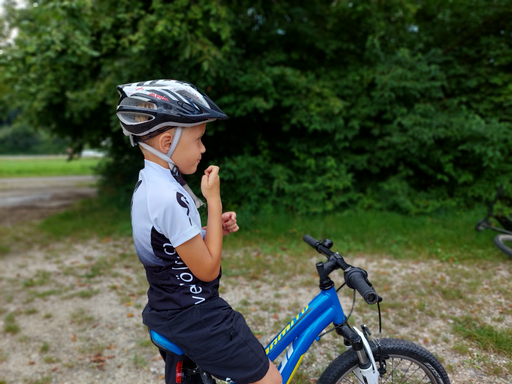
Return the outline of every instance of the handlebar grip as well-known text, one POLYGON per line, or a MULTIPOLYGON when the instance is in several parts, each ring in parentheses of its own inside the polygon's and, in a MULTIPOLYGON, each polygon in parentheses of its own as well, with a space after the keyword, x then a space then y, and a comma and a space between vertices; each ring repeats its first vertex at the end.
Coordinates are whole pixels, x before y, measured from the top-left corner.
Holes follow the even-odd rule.
POLYGON ((319 241, 310 236, 310 235, 307 234, 303 236, 303 239, 307 244, 316 249, 318 244, 320 243, 319 241))
POLYGON ((374 304, 378 302, 382 301, 382 299, 376 292, 373 288, 369 286, 367 279, 366 281, 367 274, 365 271, 359 268, 352 268, 345 272, 345 282, 349 288, 357 290, 361 296, 362 296, 366 303, 370 304, 374 304))

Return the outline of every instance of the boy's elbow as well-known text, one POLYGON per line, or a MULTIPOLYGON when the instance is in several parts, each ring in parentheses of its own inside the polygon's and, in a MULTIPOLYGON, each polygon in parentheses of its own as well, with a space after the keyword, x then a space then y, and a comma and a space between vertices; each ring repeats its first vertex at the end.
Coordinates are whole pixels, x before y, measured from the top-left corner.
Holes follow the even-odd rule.
POLYGON ((202 273, 195 276, 204 282, 211 282, 218 278, 220 273, 220 268, 216 268, 215 270, 209 271, 205 271, 202 273))
POLYGON ((214 281, 216 277, 215 278, 211 278, 209 275, 209 277, 201 279, 201 281, 208 283, 214 281))

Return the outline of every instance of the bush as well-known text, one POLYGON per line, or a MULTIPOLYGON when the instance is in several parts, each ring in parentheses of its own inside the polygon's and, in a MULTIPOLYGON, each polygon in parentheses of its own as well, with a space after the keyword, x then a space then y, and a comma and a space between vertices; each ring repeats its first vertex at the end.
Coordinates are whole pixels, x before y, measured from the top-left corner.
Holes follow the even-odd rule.
POLYGON ((0 126, 0 155, 7 155, 32 154, 65 154, 68 146, 68 140, 58 137, 51 137, 49 133, 43 130, 35 131, 27 126, 19 125, 0 126))
POLYGON ((459 0, 447 1, 431 0, 269 2, 242 0, 232 2, 201 0, 195 2, 48 0, 35 7, 16 9, 8 4, 3 19, 4 33, 16 28, 18 32, 13 44, 0 44, 0 101, 10 108, 18 108, 29 124, 70 139, 77 153, 85 145, 96 146, 110 142, 111 167, 103 168, 108 187, 129 192, 141 164, 139 151, 130 151, 114 113, 117 102, 115 87, 128 82, 169 77, 192 82, 209 95, 231 118, 208 126, 204 162, 220 164, 225 206, 245 206, 255 211, 276 205, 297 212, 326 212, 353 206, 413 213, 430 212, 451 207, 471 207, 491 195, 498 184, 512 177, 510 137, 512 108, 512 71, 509 63, 512 56, 511 11, 508 0, 459 0))

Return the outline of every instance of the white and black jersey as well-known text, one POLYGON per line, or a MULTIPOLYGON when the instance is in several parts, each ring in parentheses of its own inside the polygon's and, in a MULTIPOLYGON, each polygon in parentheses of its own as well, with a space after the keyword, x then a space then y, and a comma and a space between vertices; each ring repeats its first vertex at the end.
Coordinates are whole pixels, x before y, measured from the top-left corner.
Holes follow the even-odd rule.
POLYGON ((148 292, 148 305, 157 310, 181 309, 197 304, 214 297, 218 297, 218 290, 220 275, 213 282, 204 282, 196 278, 174 249, 199 234, 204 238, 205 232, 201 226, 200 216, 190 196, 185 190, 174 178, 169 170, 153 162, 145 160, 145 167, 140 172, 133 196, 131 213, 134 243, 139 258, 145 268, 148 281, 150 286, 148 292))

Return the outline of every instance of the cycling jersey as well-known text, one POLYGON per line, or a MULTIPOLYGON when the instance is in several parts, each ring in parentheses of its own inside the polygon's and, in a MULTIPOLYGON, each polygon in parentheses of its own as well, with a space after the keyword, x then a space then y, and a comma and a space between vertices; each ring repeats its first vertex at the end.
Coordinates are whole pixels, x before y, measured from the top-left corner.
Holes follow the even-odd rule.
POLYGON ((133 235, 137 255, 144 266, 149 284, 148 297, 148 305, 157 310, 169 310, 186 308, 203 302, 208 299, 218 297, 218 287, 221 274, 211 282, 204 282, 196 278, 174 249, 199 234, 204 238, 206 231, 201 228, 200 216, 191 197, 186 191, 174 178, 169 170, 153 162, 145 160, 145 167, 140 172, 133 196, 131 212, 133 235))

